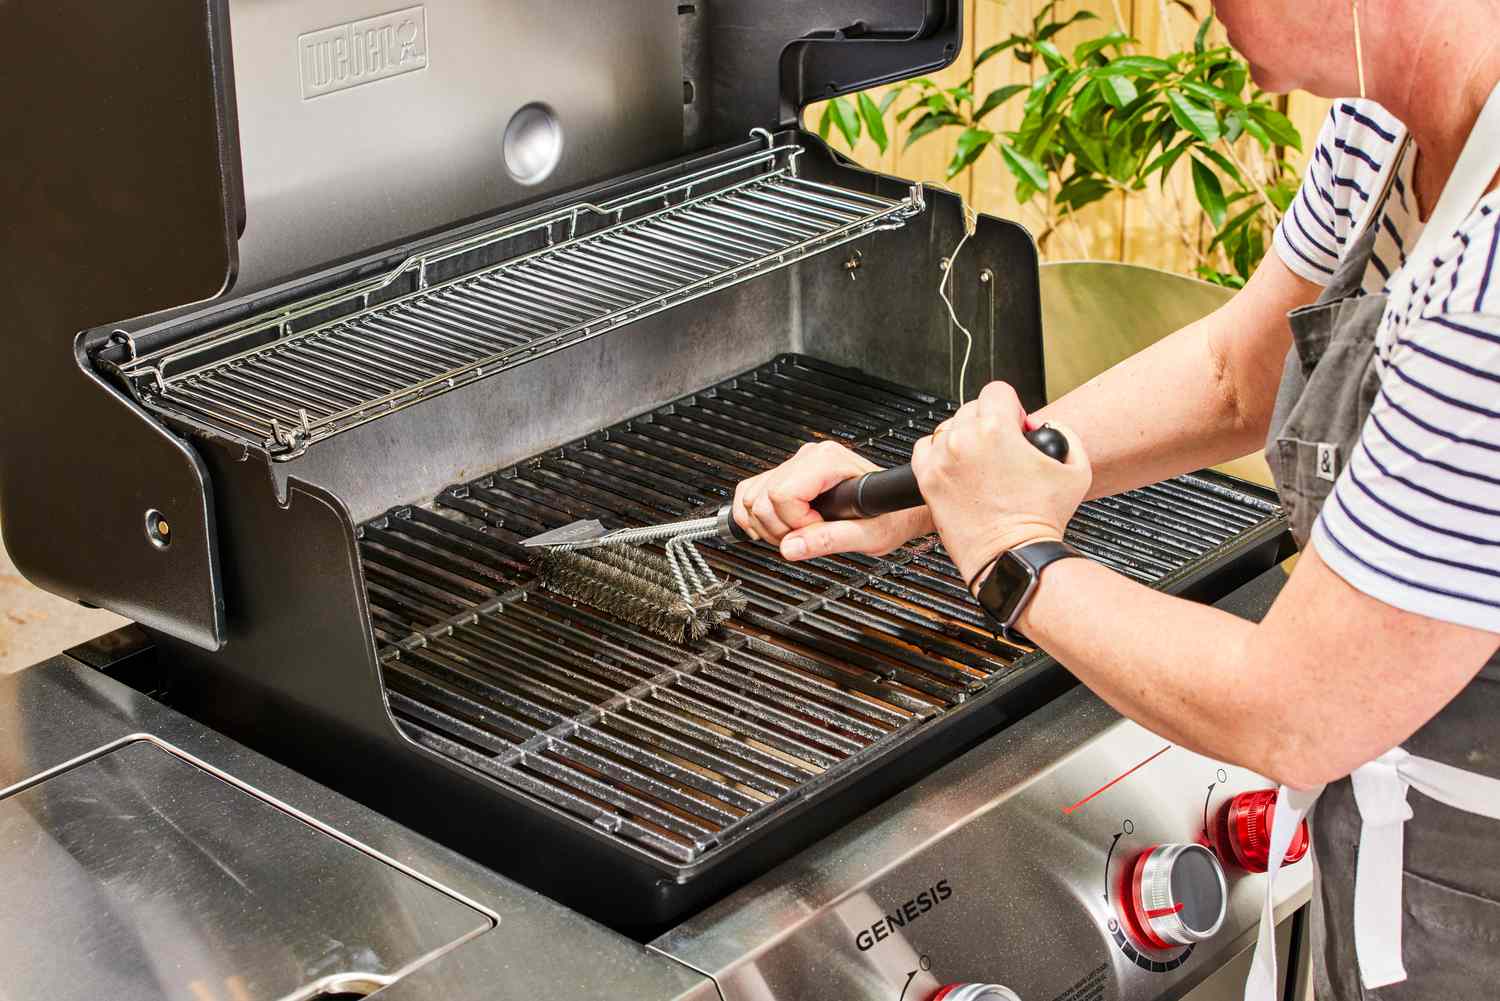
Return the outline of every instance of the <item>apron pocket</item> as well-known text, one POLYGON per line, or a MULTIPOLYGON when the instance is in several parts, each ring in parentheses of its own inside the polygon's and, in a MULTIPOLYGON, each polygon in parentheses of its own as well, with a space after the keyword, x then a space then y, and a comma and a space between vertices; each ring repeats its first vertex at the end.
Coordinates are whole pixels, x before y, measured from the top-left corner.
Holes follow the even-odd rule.
POLYGON ((1372 991, 1361 992, 1361 997, 1376 1001, 1420 1001, 1492 998, 1500 981, 1500 902, 1418 876, 1406 870, 1403 880, 1403 961, 1408 974, 1408 981, 1372 991))
POLYGON ((1278 488, 1281 502, 1287 513, 1293 535, 1300 548, 1305 548, 1318 514, 1331 491, 1344 462, 1343 450, 1349 445, 1344 442, 1309 442, 1293 438, 1281 438, 1277 443, 1279 466, 1278 488))

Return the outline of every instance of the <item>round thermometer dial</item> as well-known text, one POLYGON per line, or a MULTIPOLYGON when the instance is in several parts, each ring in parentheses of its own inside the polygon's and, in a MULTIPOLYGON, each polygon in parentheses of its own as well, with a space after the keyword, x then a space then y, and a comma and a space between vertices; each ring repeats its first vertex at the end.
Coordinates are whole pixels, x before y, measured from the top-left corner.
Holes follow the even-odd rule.
POLYGON ((1214 935, 1224 923, 1227 905, 1227 885, 1219 861, 1208 848, 1197 844, 1161 844, 1153 847, 1138 857, 1130 871, 1122 907, 1124 923, 1140 944, 1159 951, 1193 945, 1214 935))

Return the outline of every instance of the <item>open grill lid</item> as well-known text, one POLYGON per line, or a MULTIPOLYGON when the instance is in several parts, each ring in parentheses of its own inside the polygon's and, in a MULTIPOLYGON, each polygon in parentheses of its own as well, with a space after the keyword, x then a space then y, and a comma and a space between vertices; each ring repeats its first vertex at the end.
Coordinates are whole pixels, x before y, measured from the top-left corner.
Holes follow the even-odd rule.
POLYGON ((396 10, 373 0, 289 4, 252 0, 160 0, 146 19, 80 0, 0 5, 0 32, 12 44, 0 68, 0 190, 10 194, 7 222, 0 230, 0 263, 16 278, 4 304, 13 364, 0 393, 0 524, 13 562, 32 582, 59 595, 121 612, 150 627, 210 650, 223 644, 225 632, 211 486, 195 450, 93 370, 89 359, 118 321, 256 289, 428 232, 746 136, 751 128, 784 125, 810 100, 930 71, 957 57, 962 19, 956 0, 642 0, 467 3, 431 0, 396 10), (547 135, 547 117, 524 116, 508 174, 503 130, 527 104, 556 115, 564 145, 551 173, 527 173, 530 135, 547 135), (171 544, 151 534, 153 512, 170 515, 171 544))

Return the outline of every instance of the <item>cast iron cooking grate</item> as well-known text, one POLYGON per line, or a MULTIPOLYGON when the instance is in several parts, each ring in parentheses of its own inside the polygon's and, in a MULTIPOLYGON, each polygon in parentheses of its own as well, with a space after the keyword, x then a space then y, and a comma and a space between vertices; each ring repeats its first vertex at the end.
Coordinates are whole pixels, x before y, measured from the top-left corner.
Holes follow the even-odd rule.
MULTIPOLYGON (((687 646, 666 643, 539 588, 519 540, 580 518, 600 517, 609 528, 693 516, 726 501, 739 479, 778 464, 808 439, 841 440, 883 466, 907 461, 913 443, 955 409, 948 401, 802 356, 783 356, 755 370, 502 471, 445 490, 429 505, 398 508, 360 528, 360 545, 373 625, 392 711, 411 739, 674 864, 694 863, 833 777, 850 772, 881 746, 952 710, 1005 676, 1027 652, 996 638, 934 537, 882 558, 848 555, 791 566, 764 545, 705 546, 715 570, 742 583, 750 608, 717 635, 687 646)), ((1093 559, 1161 588, 1245 534, 1279 520, 1279 509, 1224 477, 1203 472, 1086 504, 1069 527, 1069 538, 1093 559)))

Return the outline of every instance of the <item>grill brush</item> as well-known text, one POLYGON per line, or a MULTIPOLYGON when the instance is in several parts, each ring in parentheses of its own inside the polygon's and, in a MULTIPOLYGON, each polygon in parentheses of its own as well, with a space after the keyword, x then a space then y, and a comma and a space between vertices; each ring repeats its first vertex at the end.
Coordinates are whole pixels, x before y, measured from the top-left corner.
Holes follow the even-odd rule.
MULTIPOLYGON (((702 639, 717 625, 746 607, 746 599, 735 582, 720 579, 695 544, 707 540, 750 541, 733 517, 732 505, 725 505, 709 516, 650 526, 606 530, 598 519, 580 520, 524 540, 522 544, 538 551, 533 561, 542 582, 550 590, 611 613, 628 622, 675 642, 702 639), (641 547, 662 544, 662 557, 641 547)), ((913 470, 907 465, 870 472, 834 485, 809 504, 826 521, 867 518, 924 504, 913 470)), ((1053 427, 1045 426, 1025 433, 1034 446, 1059 462, 1067 459, 1067 439, 1053 427)))

